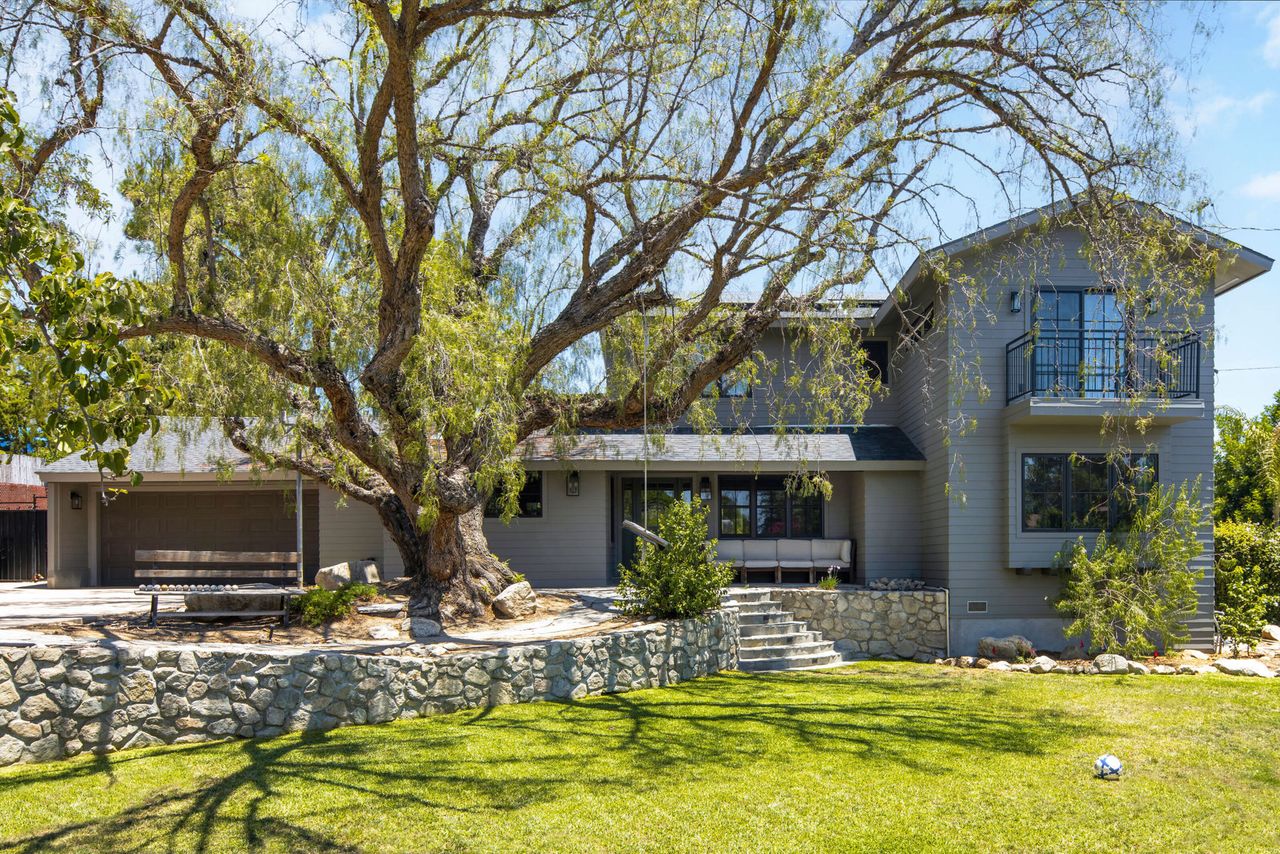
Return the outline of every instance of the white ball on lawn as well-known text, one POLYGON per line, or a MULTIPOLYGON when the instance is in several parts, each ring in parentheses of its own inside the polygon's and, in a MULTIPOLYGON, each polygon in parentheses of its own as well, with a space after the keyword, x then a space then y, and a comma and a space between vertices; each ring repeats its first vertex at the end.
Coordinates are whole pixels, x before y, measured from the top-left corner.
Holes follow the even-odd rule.
POLYGON ((1102 779, 1117 779, 1120 775, 1122 771, 1122 764, 1118 758, 1111 754, 1106 754, 1099 757, 1094 764, 1094 769, 1096 776, 1102 779))

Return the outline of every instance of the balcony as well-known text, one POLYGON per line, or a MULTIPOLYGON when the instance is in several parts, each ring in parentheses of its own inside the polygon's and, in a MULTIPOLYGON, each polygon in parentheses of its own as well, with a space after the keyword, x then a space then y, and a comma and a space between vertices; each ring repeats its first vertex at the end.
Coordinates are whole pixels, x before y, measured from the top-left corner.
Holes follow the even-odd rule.
POLYGON ((1103 414, 1134 415, 1136 409, 1159 422, 1172 423, 1204 416, 1204 403, 1200 400, 1201 342, 1197 334, 1184 331, 1151 331, 1132 336, 1120 330, 1060 328, 1021 335, 1006 346, 1006 402, 1014 421, 1031 415, 1066 420, 1103 414))

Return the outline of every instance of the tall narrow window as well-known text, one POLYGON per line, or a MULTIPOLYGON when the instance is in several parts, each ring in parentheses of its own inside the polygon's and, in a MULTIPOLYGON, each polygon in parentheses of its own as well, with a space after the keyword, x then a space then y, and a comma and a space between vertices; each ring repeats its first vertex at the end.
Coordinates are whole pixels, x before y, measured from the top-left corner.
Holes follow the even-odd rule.
POLYGON ((1022 487, 1022 525, 1024 529, 1063 529, 1064 515, 1065 457, 1059 454, 1039 455, 1028 454, 1023 456, 1022 487))
POLYGON ((752 535, 751 518, 751 501, 752 491, 750 478, 735 478, 721 477, 719 483, 720 535, 727 537, 748 537, 752 535))
POLYGON ((1110 493, 1107 462, 1104 455, 1076 455, 1070 456, 1069 511, 1068 527, 1074 530, 1101 530, 1107 526, 1110 501, 1110 493))

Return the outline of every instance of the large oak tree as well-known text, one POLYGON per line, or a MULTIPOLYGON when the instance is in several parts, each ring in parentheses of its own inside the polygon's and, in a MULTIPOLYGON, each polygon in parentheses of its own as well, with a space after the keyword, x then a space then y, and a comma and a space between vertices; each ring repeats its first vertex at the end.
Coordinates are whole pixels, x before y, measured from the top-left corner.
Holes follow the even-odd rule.
MULTIPOLYGON (((879 0, 872 2, 640 0, 449 0, 423 5, 366 0, 349 7, 308 2, 266 24, 243 20, 204 0, 8 0, 4 5, 10 86, 29 68, 50 67, 40 138, 12 153, 4 175, 18 197, 56 211, 69 194, 99 191, 79 167, 92 137, 125 158, 126 233, 150 260, 123 291, 133 303, 79 330, 82 338, 145 360, 85 398, 76 425, 94 457, 119 471, 105 424, 147 423, 156 399, 128 393, 134 386, 172 386, 174 411, 215 420, 235 445, 269 467, 297 470, 376 510, 415 579, 415 609, 431 615, 481 612, 511 576, 485 545, 480 507, 494 489, 511 509, 520 481, 517 444, 537 434, 707 418, 704 390, 724 373, 767 370, 754 346, 783 312, 800 317, 856 297, 884 264, 938 234, 937 219, 981 192, 1018 211, 1023 196, 1088 201, 1094 224, 1118 191, 1161 195, 1177 180, 1159 104, 1161 71, 1153 7, 1127 0, 879 0)), ((809 423, 857 418, 872 387, 855 349, 856 329, 813 323, 809 330, 821 359, 809 423)), ((52 390, 41 397, 46 429, 67 413, 66 399, 52 390)), ((76 368, 75 347, 48 389, 94 372, 76 368)), ((24 317, 82 309, 34 301, 24 317)), ((35 342, 21 359, 50 358, 35 342)), ((22 375, 41 387, 39 369, 22 375)))

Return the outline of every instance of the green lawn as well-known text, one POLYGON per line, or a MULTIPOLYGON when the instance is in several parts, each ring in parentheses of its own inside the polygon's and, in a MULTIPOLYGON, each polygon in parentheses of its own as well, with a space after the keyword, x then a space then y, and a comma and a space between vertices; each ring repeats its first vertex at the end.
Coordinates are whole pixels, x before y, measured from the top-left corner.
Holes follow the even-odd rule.
POLYGON ((804 674, 714 677, 671 688, 557 704, 510 706, 419 721, 254 741, 155 749, 0 771, 0 847, 21 851, 303 851, 680 850, 820 851, 837 849, 916 850, 1280 851, 1280 682, 1228 677, 1043 677, 882 663, 804 674), (1123 758, 1126 776, 1117 783, 1091 779, 1091 760, 1108 750, 1123 758))

